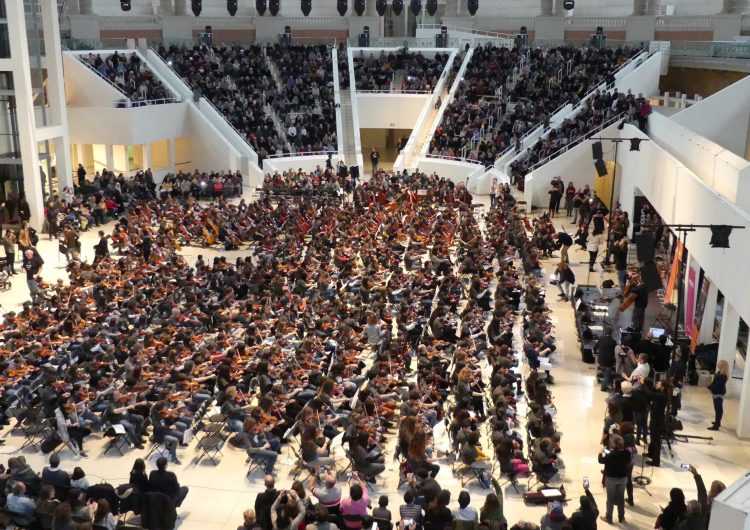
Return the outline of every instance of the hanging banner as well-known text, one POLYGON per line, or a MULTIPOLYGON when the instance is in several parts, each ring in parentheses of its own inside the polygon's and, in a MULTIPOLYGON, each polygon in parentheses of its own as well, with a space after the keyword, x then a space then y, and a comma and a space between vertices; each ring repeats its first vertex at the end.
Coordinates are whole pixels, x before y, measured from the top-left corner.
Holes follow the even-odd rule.
POLYGON ((664 304, 672 303, 672 301, 676 280, 678 275, 683 252, 683 246, 681 241, 677 238, 675 251, 669 274, 664 296, 664 304))
POLYGON ((707 301, 710 284, 710 280, 704 275, 703 281, 696 305, 694 319, 694 323, 691 335, 691 351, 695 352, 700 334, 700 331, 707 301))
POLYGON ((691 336, 694 325, 694 315, 695 305, 696 285, 697 279, 696 268, 690 267, 688 272, 687 283, 685 293, 685 300, 684 298, 685 308, 685 333, 687 336, 691 336))

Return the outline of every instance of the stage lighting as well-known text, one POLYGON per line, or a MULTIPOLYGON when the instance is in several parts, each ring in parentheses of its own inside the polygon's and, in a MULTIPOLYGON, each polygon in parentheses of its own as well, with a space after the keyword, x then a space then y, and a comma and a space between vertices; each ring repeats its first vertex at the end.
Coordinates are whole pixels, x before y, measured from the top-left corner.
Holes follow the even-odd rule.
POLYGON ((421 0, 411 0, 410 3, 410 9, 414 16, 418 16, 421 10, 422 4, 421 5, 421 0))
POLYGON ((379 16, 384 16, 386 12, 387 8, 387 1, 385 0, 376 0, 376 10, 379 16))
POLYGON ((312 0, 301 0, 301 10, 304 16, 309 16, 310 13, 312 8, 312 0))
POLYGON ((359 16, 361 16, 364 14, 366 7, 366 1, 364 0, 354 0, 354 9, 355 13, 359 16))
POLYGON ((564 0, 563 3, 563 8, 568 11, 573 10, 575 5, 574 0, 564 0))
POLYGON ((259 16, 263 16, 266 12, 267 4, 266 0, 256 0, 256 10, 259 16))
POLYGON ((398 16, 402 13, 403 7, 403 0, 393 0, 392 4, 392 8, 394 15, 398 16))
POLYGON ((345 16, 348 9, 348 0, 337 0, 337 10, 341 17, 345 16))
POLYGON ((120 3, 122 12, 123 11, 130 11, 131 9, 131 1, 129 0, 121 0, 120 3))
POLYGON ((475 15, 478 9, 478 0, 468 0, 467 5, 467 9, 471 16, 475 15))
POLYGON ((195 16, 200 16, 200 14, 202 10, 202 0, 192 0, 191 3, 191 7, 192 11, 195 16))
POLYGON ((630 151, 640 151, 640 147, 641 139, 639 138, 631 138, 630 141, 630 151))
POLYGON ((230 16, 234 17, 236 15, 238 8, 238 0, 227 0, 227 10, 230 16))
POLYGON ((717 225, 715 226, 711 226, 711 230, 712 234, 710 241, 710 246, 713 248, 730 248, 729 241, 729 237, 733 229, 733 226, 723 225, 717 225))
POLYGON ((277 16, 279 12, 280 8, 280 0, 270 0, 269 3, 269 11, 272 16, 277 16))
POLYGON ((437 0, 427 0, 425 6, 425 8, 427 12, 430 16, 434 16, 437 10, 438 4, 437 0))

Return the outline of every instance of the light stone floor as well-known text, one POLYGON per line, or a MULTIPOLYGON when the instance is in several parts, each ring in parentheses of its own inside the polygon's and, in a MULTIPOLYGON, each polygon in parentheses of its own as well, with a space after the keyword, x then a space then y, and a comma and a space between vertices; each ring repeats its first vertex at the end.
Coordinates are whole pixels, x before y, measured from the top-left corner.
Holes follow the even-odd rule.
MULTIPOLYGON (((582 493, 581 480, 584 475, 591 477, 592 491, 603 511, 605 498, 600 482, 601 467, 596 461, 603 424, 605 396, 595 383, 593 366, 581 363, 571 306, 558 301, 554 286, 546 298, 552 309, 559 354, 554 362, 553 373, 557 383, 552 388, 558 413, 556 418, 558 430, 562 432, 562 453, 566 466, 563 479, 570 500, 564 509, 568 515, 578 507, 578 496, 582 493)), ((726 406, 724 426, 718 434, 706 431, 712 411, 710 395, 704 388, 685 387, 681 417, 687 434, 714 435, 716 440, 710 445, 702 442, 678 443, 673 446, 674 458, 664 455, 661 468, 645 468, 645 475, 653 480, 647 491, 637 487, 635 495, 636 507, 627 507, 627 523, 619 526, 623 528, 652 528, 660 506, 667 505, 669 488, 683 487, 687 499, 697 498, 692 477, 678 466, 683 462, 692 464, 699 470, 707 484, 717 479, 729 484, 744 474, 750 461, 750 444, 738 439, 735 433, 740 381, 732 380, 726 406)), ((178 451, 183 464, 179 466, 170 465, 182 484, 190 487, 190 492, 180 511, 179 528, 183 530, 212 530, 235 529, 242 521, 242 512, 253 505, 256 493, 262 489, 262 475, 257 472, 246 479, 245 453, 227 446, 219 464, 214 466, 206 460, 197 465, 190 461, 195 455, 194 443, 178 451)), ((104 442, 96 434, 86 440, 87 458, 77 458, 68 450, 62 451, 63 467, 69 470, 80 465, 87 473, 92 484, 104 480, 116 485, 125 482, 134 458, 145 456, 145 451, 128 451, 124 457, 103 454, 104 442)), ((391 510, 396 513, 404 491, 397 490, 398 470, 389 453, 386 459, 387 468, 370 494, 372 499, 384 493, 389 496, 391 510)), ((545 511, 545 507, 527 507, 514 491, 505 488, 505 514, 511 525, 520 519, 538 522, 545 511)), ((42 276, 49 281, 65 277, 64 258, 57 254, 57 242, 49 242, 44 235, 38 247, 45 260, 42 276)), ((10 291, 0 294, 0 302, 6 311, 16 309, 28 294, 24 277, 16 275, 10 291)), ((456 504, 460 483, 446 463, 437 478, 441 486, 452 491, 452 507, 456 504)), ((285 452, 277 463, 278 483, 282 488, 290 485, 288 478, 292 462, 285 452)), ((584 251, 574 250, 570 254, 574 270, 580 281, 586 274, 586 266, 578 263, 588 257, 584 251)), ((97 240, 96 231, 92 230, 81 236, 84 258, 93 259, 93 246, 97 240)), ((23 439, 14 436, 6 438, 5 447, 0 447, 0 461, 7 460, 13 447, 20 447, 23 439)), ((39 471, 46 461, 43 455, 27 449, 24 453, 32 468, 39 471)), ((486 492, 475 482, 468 485, 474 506, 480 507, 486 492)), ((441 425, 435 429, 436 448, 445 447, 448 440, 441 425)), ((188 247, 184 254, 193 260, 198 253, 210 256, 218 252, 188 247)), ((545 272, 548 277, 554 269, 554 260, 545 262, 545 272)), ((231 260, 243 251, 221 253, 231 260)), ((562 218, 556 222, 564 222, 570 231, 570 219, 562 218)))

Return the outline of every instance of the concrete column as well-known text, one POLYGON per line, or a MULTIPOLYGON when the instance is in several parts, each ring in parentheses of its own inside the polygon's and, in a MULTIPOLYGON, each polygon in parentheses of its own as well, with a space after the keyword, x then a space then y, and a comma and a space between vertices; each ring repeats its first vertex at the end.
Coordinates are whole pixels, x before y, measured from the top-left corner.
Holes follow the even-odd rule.
POLYGON ((114 145, 105 145, 106 168, 109 172, 114 170, 114 145))
POLYGON ((181 16, 188 15, 187 10, 187 1, 185 0, 175 0, 174 5, 175 15, 181 16))
POLYGON ((738 414, 737 428, 736 431, 739 438, 750 438, 750 363, 746 361, 744 368, 741 393, 740 398, 738 414))
POLYGON ((58 178, 58 191, 65 187, 73 187, 72 169, 70 159, 71 153, 68 132, 67 116, 60 39, 57 5, 57 0, 41 0, 41 5, 44 35, 45 55, 47 71, 47 86, 46 90, 50 122, 46 125, 59 125, 63 131, 62 136, 54 139, 57 174, 58 178))
POLYGON ((80 9, 79 0, 68 0, 66 4, 65 13, 66 14, 71 14, 75 15, 80 14, 80 9))
POLYGON ((459 8, 459 0, 446 0, 445 9, 445 16, 450 17, 454 17, 458 16, 459 8))
POLYGON ((35 127, 34 105, 31 78, 25 15, 22 2, 6 2, 8 33, 11 51, 11 65, 17 108, 19 141, 22 161, 24 192, 30 206, 31 217, 30 222, 31 226, 40 231, 44 220, 44 208, 38 149, 38 144, 36 140, 35 127))
POLYGON ((171 138, 167 140, 168 158, 168 171, 171 173, 175 173, 176 169, 176 158, 175 139, 171 138))
MULTIPOLYGON (((706 344, 712 342, 713 336, 713 331, 718 300, 718 289, 715 282, 711 282, 708 291, 699 332, 698 344, 706 344)), ((703 281, 707 281, 705 277, 703 281)))
POLYGON ((546 17, 551 17, 553 13, 553 0, 541 0, 541 16, 546 17))
POLYGON ((730 373, 734 363, 734 359, 738 336, 740 317, 738 313, 725 297, 724 301, 722 319, 721 323, 719 344, 717 361, 722 360, 727 361, 730 367, 730 373))
POLYGON ((165 15, 174 15, 174 8, 172 0, 160 0, 160 4, 158 10, 158 15, 162 16, 165 15))
POLYGON ((142 144, 142 163, 143 167, 142 168, 144 171, 152 166, 151 157, 151 147, 150 143, 145 143, 147 144, 142 144))
POLYGON ((80 14, 85 15, 90 14, 94 14, 93 11, 92 4, 92 0, 79 0, 80 12, 80 14))

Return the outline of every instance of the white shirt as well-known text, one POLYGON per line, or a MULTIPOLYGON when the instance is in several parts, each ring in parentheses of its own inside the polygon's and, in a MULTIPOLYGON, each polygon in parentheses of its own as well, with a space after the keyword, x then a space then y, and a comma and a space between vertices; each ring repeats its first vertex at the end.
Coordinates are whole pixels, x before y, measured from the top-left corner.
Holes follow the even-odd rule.
POLYGON ((636 367, 631 374, 630 379, 635 380, 639 379, 641 376, 645 378, 649 375, 650 371, 650 367, 648 363, 639 363, 636 367))

